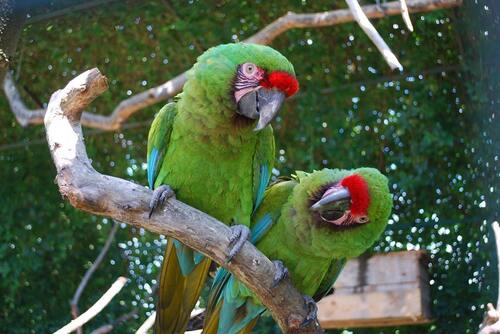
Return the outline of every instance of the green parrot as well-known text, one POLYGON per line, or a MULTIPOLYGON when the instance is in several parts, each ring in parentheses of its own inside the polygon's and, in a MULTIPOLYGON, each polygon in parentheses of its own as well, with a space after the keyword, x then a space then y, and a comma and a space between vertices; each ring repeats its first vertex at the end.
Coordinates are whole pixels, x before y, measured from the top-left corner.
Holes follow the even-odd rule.
MULTIPOLYGON (((154 190, 150 205, 150 214, 169 197, 174 195, 180 200, 212 216, 232 227, 230 261, 250 235, 249 225, 252 213, 260 204, 273 167, 275 146, 272 128, 269 124, 277 114, 285 99, 299 90, 292 64, 282 54, 267 46, 239 43, 221 45, 208 50, 200 56, 188 74, 182 93, 158 112, 150 128, 148 139, 147 173, 149 186, 154 190)), ((160 277, 159 295, 155 328, 156 333, 184 333, 191 311, 195 306, 209 270, 211 260, 185 246, 176 240, 169 238, 160 277)))
MULTIPOLYGON (((305 303, 310 313, 304 322, 316 321, 316 302, 329 292, 348 258, 356 257, 368 249, 379 237, 386 227, 392 206, 392 198, 389 191, 387 178, 374 168, 360 168, 352 170, 325 169, 311 173, 296 172, 296 176, 288 180, 282 180, 270 186, 266 191, 262 204, 255 213, 251 223, 252 241, 268 258, 273 259, 277 274, 274 278, 275 285, 288 274, 294 285, 304 296, 305 303)), ((237 334, 249 333, 266 308, 248 288, 237 280, 227 270, 219 268, 209 294, 203 334, 237 334)))

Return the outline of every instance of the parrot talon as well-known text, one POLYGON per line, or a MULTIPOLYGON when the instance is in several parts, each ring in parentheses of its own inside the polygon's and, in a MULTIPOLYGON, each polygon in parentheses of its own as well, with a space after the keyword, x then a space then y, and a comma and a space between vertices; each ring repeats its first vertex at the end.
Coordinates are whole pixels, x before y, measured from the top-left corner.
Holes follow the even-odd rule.
POLYGON ((308 325, 312 322, 317 320, 317 312, 318 310, 317 305, 313 298, 307 295, 304 295, 303 297, 305 305, 306 306, 308 310, 308 314, 304 320, 301 324, 301 327, 304 327, 308 325))
POLYGON ((148 217, 150 219, 154 211, 159 205, 164 204, 164 202, 168 199, 172 197, 175 197, 175 193, 169 185, 161 185, 160 187, 156 188, 153 192, 152 198, 151 198, 149 206, 150 209, 148 217))
POLYGON ((281 281, 287 277, 289 273, 288 269, 284 266, 283 262, 279 260, 275 260, 271 262, 274 264, 276 272, 274 276, 273 283, 271 287, 273 288, 277 286, 281 281))
POLYGON ((243 225, 234 225, 230 226, 231 232, 231 236, 229 237, 230 245, 234 244, 229 253, 229 256, 227 262, 231 262, 233 258, 241 249, 244 243, 249 239, 250 235, 250 230, 247 226, 243 225))

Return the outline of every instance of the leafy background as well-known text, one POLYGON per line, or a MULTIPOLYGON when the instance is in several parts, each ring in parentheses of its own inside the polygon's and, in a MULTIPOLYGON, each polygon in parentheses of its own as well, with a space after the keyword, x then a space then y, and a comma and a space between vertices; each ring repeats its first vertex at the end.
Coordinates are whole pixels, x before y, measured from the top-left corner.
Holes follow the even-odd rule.
MULTIPOLYGON (((486 302, 497 300, 496 258, 490 224, 496 218, 498 169, 496 110, 499 102, 498 31, 498 12, 494 1, 468 1, 459 9, 412 15, 415 33, 408 32, 399 16, 373 21, 406 68, 403 73, 392 73, 372 44, 355 23, 317 29, 295 29, 281 35, 271 44, 293 61, 301 86, 300 94, 289 102, 274 125, 278 146, 276 174, 286 175, 298 169, 369 166, 377 167, 389 176, 395 204, 389 227, 371 252, 423 249, 428 251, 433 316, 435 321, 428 325, 343 331, 349 333, 476 333, 486 302)), ((345 8, 344 1, 206 1, 115 1, 89 10, 68 13, 60 17, 28 22, 22 33, 12 71, 26 103, 33 108, 46 105, 51 93, 82 71, 97 66, 110 80, 110 90, 95 101, 89 111, 107 114, 124 98, 160 84, 191 66, 197 56, 212 45, 244 39, 287 11, 308 12, 345 8)), ((45 142, 43 126, 20 127, 15 120, 3 95, 0 99, 0 327, 1 333, 42 333, 56 330, 70 320, 69 301, 81 278, 102 247, 112 221, 77 211, 61 198, 54 182, 55 171, 45 142)), ((115 329, 119 333, 133 333, 155 307, 150 295, 161 261, 164 238, 122 224, 109 254, 84 293, 79 305, 82 311, 91 305, 119 275, 126 275, 131 282, 102 313, 85 327, 92 330, 137 307, 140 316, 115 329)), ((119 133, 85 129, 87 150, 97 170, 146 185, 145 165, 147 129, 160 104, 137 113, 119 133)), ((270 318, 259 325, 257 333, 279 333, 270 318)))

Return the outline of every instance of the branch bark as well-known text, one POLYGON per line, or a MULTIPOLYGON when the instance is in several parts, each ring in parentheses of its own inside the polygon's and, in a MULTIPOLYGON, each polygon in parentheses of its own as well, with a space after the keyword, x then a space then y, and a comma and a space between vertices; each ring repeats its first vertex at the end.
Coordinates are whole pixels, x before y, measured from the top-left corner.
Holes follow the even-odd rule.
POLYGON ((148 205, 153 191, 129 181, 98 173, 91 165, 86 153, 80 121, 82 109, 107 89, 107 80, 96 68, 83 73, 71 81, 65 88, 54 93, 50 100, 45 118, 46 135, 50 151, 57 170, 56 179, 62 196, 68 199, 74 207, 94 214, 107 216, 119 221, 147 229, 152 232, 173 237, 209 257, 232 272, 236 277, 247 285, 262 301, 272 314, 284 333, 320 333, 321 329, 315 323, 303 328, 299 326, 308 314, 301 295, 287 278, 273 289, 274 265, 250 243, 246 242, 241 251, 230 263, 226 262, 228 256, 230 228, 211 217, 174 199, 170 199, 162 210, 148 219, 148 205))
POLYGON ((125 285, 128 280, 124 277, 119 277, 106 292, 96 303, 85 312, 77 318, 73 320, 68 324, 57 331, 53 334, 68 334, 80 328, 99 313, 106 307, 116 294, 118 294, 125 285))
MULTIPOLYGON (((78 304, 80 297, 89 281, 91 277, 98 267, 102 262, 110 247, 113 241, 117 231, 119 224, 115 221, 109 233, 106 241, 102 249, 94 262, 84 275, 70 303, 73 319, 76 319, 79 315, 79 311, 78 304)), ((77 328, 77 334, 82 334, 81 328, 77 328)))
MULTIPOLYGON (((109 131, 116 131, 122 128, 123 124, 134 114, 140 110, 159 102, 165 101, 180 92, 186 80, 186 71, 163 84, 135 95, 120 102, 110 115, 106 116, 84 112, 81 119, 81 124, 88 127, 109 131)), ((290 12, 274 21, 244 41, 248 43, 268 44, 284 32, 294 28, 315 28, 338 25, 354 21, 354 17, 349 9, 337 10, 315 13, 298 14, 290 12)), ((4 90, 12 110, 19 123, 23 126, 34 124, 42 124, 45 112, 43 109, 30 110, 22 101, 11 77, 6 78, 4 85, 4 90)), ((408 0, 407 5, 409 12, 426 12, 441 9, 456 7, 461 5, 462 0, 408 0)), ((376 5, 368 5, 361 7, 367 18, 381 18, 392 15, 399 15, 403 12, 399 1, 393 1, 384 4, 384 10, 380 11, 376 5)))

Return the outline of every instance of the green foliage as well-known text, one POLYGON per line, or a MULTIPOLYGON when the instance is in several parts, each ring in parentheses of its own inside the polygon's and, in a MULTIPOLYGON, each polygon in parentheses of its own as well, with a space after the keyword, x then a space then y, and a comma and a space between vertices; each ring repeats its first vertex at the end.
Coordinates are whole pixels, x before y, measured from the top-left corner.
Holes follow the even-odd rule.
MULTIPOLYGON (((275 124, 278 158, 276 174, 286 175, 297 169, 309 170, 323 166, 345 168, 373 166, 386 173, 392 183, 395 205, 390 227, 372 251, 377 252, 411 249, 426 249, 430 256, 432 310, 435 322, 430 325, 358 330, 353 333, 474 333, 481 318, 485 302, 495 300, 496 287, 492 238, 488 228, 498 203, 494 186, 497 180, 496 132, 494 125, 494 107, 498 105, 498 67, 494 67, 494 36, 484 34, 493 23, 492 13, 479 1, 458 10, 459 18, 453 10, 411 15, 416 31, 412 34, 405 30, 400 17, 385 18, 374 23, 405 66, 404 74, 392 74, 376 49, 355 23, 317 29, 294 29, 280 36, 271 44, 293 62, 301 87, 298 97, 291 99, 275 124)), ((208 47, 233 40, 242 40, 287 11, 312 12, 346 7, 343 1, 281 1, 253 1, 186 2, 176 1, 115 2, 90 10, 71 13, 63 17, 25 26, 13 70, 24 99, 31 108, 49 100, 50 94, 83 70, 96 66, 110 79, 110 90, 93 103, 89 111, 108 115, 120 100, 163 82, 190 67, 196 57, 208 47)), ((19 127, 3 97, 0 101, 0 177, 0 279, 0 333, 36 333, 53 331, 70 320, 69 301, 85 271, 101 249, 111 225, 111 221, 77 211, 61 198, 54 182, 55 171, 45 143, 43 126, 19 127)), ((142 230, 123 226, 118 233, 116 242, 84 293, 79 307, 83 310, 90 306, 120 274, 131 278, 128 285, 100 316, 90 322, 86 329, 95 329, 138 306, 139 318, 118 327, 117 332, 133 333, 154 306, 148 295, 161 263, 163 239, 142 230)), ((148 126, 159 104, 140 112, 127 122, 127 128, 117 134, 85 129, 88 153, 98 171, 146 184, 145 163, 148 126)), ((256 332, 265 333, 277 332, 271 319, 263 321, 256 332)))

